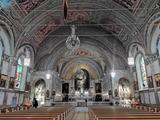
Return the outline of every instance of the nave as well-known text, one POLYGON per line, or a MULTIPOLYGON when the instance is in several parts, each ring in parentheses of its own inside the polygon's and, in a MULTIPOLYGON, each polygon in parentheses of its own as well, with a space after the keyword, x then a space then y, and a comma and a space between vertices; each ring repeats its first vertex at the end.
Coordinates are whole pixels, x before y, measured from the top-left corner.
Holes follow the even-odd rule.
POLYGON ((0 114, 0 120, 29 120, 84 120, 110 120, 114 119, 123 120, 159 120, 160 102, 160 0, 0 0, 0 114))
POLYGON ((0 120, 159 120, 160 118, 160 113, 159 115, 160 109, 160 107, 150 108, 152 107, 140 106, 138 105, 130 107, 112 106, 97 105, 86 107, 87 111, 78 111, 75 109, 77 108, 70 105, 54 105, 56 106, 48 107, 41 107, 36 109, 34 108, 24 109, 20 109, 18 108, 11 111, 7 111, 0 114, 0 120))
POLYGON ((88 112, 76 112, 72 119, 73 120, 91 120, 89 117, 89 116, 88 112))

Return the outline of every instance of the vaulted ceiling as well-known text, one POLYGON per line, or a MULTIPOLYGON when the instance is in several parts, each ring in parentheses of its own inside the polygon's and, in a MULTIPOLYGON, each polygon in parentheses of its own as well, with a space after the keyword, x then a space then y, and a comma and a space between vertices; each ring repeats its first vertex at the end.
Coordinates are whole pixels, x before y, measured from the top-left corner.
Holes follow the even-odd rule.
POLYGON ((72 22, 77 21, 78 25, 95 26, 101 27, 103 28, 119 38, 120 41, 126 46, 130 44, 134 39, 134 42, 139 42, 143 44, 141 41, 143 40, 142 35, 138 32, 139 28, 146 24, 141 20, 141 16, 143 19, 147 18, 146 11, 149 12, 149 9, 153 9, 154 5, 156 4, 158 0, 154 0, 150 1, 146 0, 79 0, 68 0, 68 15, 66 20, 63 19, 63 0, 17 0, 13 3, 13 7, 11 13, 12 18, 16 20, 16 22, 19 26, 19 30, 23 31, 20 37, 20 41, 17 41, 17 46, 21 44, 21 36, 25 37, 28 35, 33 43, 34 46, 38 47, 41 42, 48 36, 50 32, 56 31, 58 29, 62 26, 65 26, 72 22), (143 12, 143 17, 142 15, 143 12))
POLYGON ((30 44, 35 50, 36 55, 35 63, 35 67, 38 69, 44 68, 42 69, 56 69, 57 65, 67 70, 69 68, 59 64, 66 64, 75 59, 77 60, 74 64, 81 64, 78 61, 83 61, 82 64, 87 64, 92 63, 93 66, 90 68, 100 68, 104 73, 105 69, 112 68, 111 63, 113 60, 113 54, 118 62, 117 68, 125 69, 127 66, 128 47, 133 43, 137 43, 141 45, 145 48, 146 46, 144 38, 144 30, 148 20, 153 13, 157 11, 156 7, 159 1, 160 0, 68 0, 68 10, 67 19, 64 19, 63 10, 63 0, 14 0, 12 3, 10 8, 6 9, 1 9, 0 14, 1 15, 6 17, 12 21, 11 25, 15 33, 15 48, 17 49, 26 44, 30 44), (70 35, 70 25, 74 24, 78 27, 76 32, 80 38, 81 42, 81 46, 78 50, 73 53, 68 53, 65 45, 65 41, 68 35, 70 35), (104 66, 109 63, 108 67, 104 68, 104 66))

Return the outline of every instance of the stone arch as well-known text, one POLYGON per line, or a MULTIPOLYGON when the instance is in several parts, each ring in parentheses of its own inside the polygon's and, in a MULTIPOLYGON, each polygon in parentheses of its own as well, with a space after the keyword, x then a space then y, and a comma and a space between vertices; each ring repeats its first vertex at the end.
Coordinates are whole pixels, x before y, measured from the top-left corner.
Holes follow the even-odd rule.
POLYGON ((159 12, 155 14, 150 18, 150 21, 149 19, 148 23, 145 29, 145 32, 144 36, 146 40, 146 43, 144 44, 146 44, 148 49, 147 50, 148 53, 154 53, 155 52, 154 47, 156 44, 156 39, 154 38, 157 38, 159 33, 160 33, 159 25, 160 26, 159 24, 160 20, 160 16, 159 18, 160 14, 160 12, 159 12))
POLYGON ((0 18, 0 38, 3 43, 4 47, 4 53, 10 56, 14 56, 14 43, 15 39, 14 38, 14 34, 12 29, 8 20, 2 16, 0 16, 1 20, 0 18))

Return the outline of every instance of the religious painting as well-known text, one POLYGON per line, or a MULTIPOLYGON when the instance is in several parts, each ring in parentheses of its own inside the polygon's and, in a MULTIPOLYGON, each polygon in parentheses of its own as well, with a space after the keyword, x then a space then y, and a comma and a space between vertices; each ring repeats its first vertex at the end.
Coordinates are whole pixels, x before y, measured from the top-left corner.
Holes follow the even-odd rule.
POLYGON ((154 75, 154 78, 156 82, 156 86, 159 87, 160 87, 160 73, 158 73, 154 75))
POLYGON ((101 83, 95 83, 95 92, 97 93, 101 93, 102 92, 101 83))
POLYGON ((63 93, 68 94, 69 92, 69 83, 66 83, 62 84, 62 93, 65 94, 63 93))
POLYGON ((25 89, 26 91, 30 91, 31 89, 31 87, 30 82, 26 82, 25 89))
POLYGON ((4 75, 1 75, 0 83, 0 87, 5 87, 6 83, 6 80, 8 80, 8 76, 4 75))
POLYGON ((15 81, 14 78, 10 78, 9 83, 9 88, 12 89, 14 88, 15 81))
POLYGON ((147 79, 148 83, 148 87, 151 88, 153 88, 154 87, 153 82, 153 77, 152 76, 148 76, 147 79))
POLYGON ((5 87, 6 81, 7 80, 2 80, 1 78, 0 83, 0 87, 5 87))
POLYGON ((69 88, 69 83, 63 83, 62 86, 62 91, 63 97, 63 101, 67 102, 68 100, 69 88))

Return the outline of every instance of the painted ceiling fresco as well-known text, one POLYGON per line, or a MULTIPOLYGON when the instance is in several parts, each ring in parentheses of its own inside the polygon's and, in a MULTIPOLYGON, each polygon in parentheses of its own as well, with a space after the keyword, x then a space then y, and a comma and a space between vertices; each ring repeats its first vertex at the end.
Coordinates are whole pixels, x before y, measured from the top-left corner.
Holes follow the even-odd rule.
POLYGON ((42 3, 46 0, 16 0, 22 10, 27 14, 29 13, 36 8, 42 4, 44 4, 42 3))

